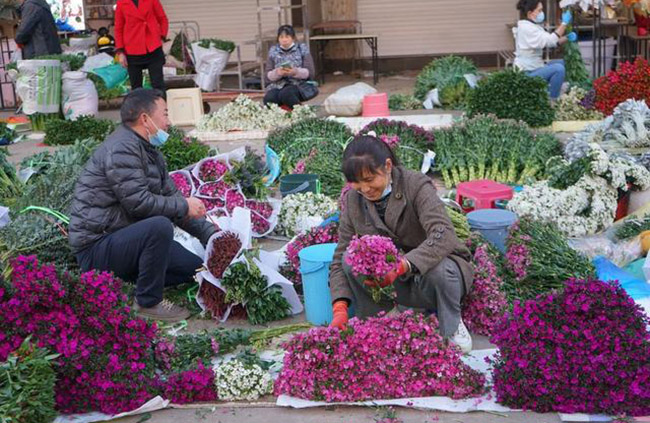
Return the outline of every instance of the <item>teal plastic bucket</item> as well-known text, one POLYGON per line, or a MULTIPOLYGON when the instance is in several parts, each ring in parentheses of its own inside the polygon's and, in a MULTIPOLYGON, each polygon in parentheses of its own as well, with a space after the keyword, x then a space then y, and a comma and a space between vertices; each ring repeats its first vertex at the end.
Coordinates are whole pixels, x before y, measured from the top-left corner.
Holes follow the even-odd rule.
POLYGON ((329 285, 329 268, 332 261, 337 244, 332 243, 309 246, 303 249, 299 252, 300 264, 300 271, 302 275, 302 279, 305 307, 306 317, 309 322, 315 325, 324 325, 329 324, 332 320, 332 302, 329 285))
POLYGON ((517 221, 517 217, 515 213, 507 210, 497 209, 481 209, 467 214, 468 222, 472 230, 480 232, 486 240, 490 242, 503 253, 505 253, 506 247, 506 240, 509 232, 509 228, 517 221))
POLYGON ((314 174, 293 174, 280 177, 280 190, 283 197, 293 194, 308 192, 312 192, 318 194, 320 193, 320 183, 318 175, 314 174))

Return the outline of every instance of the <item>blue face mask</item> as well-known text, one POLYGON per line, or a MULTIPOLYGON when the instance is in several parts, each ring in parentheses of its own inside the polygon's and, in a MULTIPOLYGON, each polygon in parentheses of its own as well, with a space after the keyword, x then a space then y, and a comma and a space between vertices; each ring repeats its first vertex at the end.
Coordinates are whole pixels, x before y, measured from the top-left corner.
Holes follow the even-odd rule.
MULTIPOLYGON (((154 134, 149 136, 149 140, 151 144, 155 147, 161 147, 168 140, 169 136, 167 132, 162 130, 158 128, 156 124, 154 123, 155 128, 156 126, 157 132, 154 134)), ((152 122, 153 124, 153 119, 152 122)))
POLYGON ((540 24, 544 22, 545 20, 545 15, 543 11, 541 11, 535 18, 535 23, 540 24))

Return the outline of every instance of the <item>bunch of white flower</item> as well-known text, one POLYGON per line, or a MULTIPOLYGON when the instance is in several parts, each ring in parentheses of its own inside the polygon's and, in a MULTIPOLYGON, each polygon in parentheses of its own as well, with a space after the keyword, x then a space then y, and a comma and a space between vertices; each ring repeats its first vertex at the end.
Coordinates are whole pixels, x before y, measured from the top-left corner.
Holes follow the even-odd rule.
POLYGON ((577 237, 592 234, 609 227, 613 223, 617 206, 618 191, 603 178, 589 175, 585 175, 574 185, 565 190, 560 190, 549 187, 547 181, 542 181, 526 187, 523 191, 517 193, 507 206, 520 217, 530 217, 536 220, 555 223, 564 234, 571 237, 577 237))
POLYGON ((241 400, 252 401, 257 399, 272 392, 273 384, 270 374, 257 365, 247 365, 236 359, 222 364, 218 366, 215 372, 215 382, 219 399, 226 401, 234 401, 241 400))
POLYGON ((278 231, 290 237, 319 225, 327 216, 332 214, 337 211, 338 207, 337 201, 323 194, 315 194, 310 192, 289 195, 283 199, 281 210, 279 216, 278 227, 278 231))
POLYGON ((614 188, 628 191, 628 181, 632 186, 632 188, 643 191, 650 188, 650 172, 643 166, 632 159, 623 156, 615 157, 608 155, 597 143, 588 144, 591 149, 590 155, 592 159, 591 166, 591 172, 596 176, 600 176, 606 179, 614 188))

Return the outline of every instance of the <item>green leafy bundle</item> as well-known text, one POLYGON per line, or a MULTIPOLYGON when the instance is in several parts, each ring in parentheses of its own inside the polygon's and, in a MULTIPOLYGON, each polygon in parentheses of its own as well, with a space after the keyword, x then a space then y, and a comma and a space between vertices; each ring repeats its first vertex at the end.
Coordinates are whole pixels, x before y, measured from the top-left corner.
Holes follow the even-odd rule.
POLYGON ((47 122, 45 126, 45 136, 44 143, 47 145, 69 145, 81 140, 90 139, 94 139, 98 141, 102 141, 115 130, 116 125, 113 121, 105 119, 100 119, 90 116, 81 116, 74 121, 66 120, 56 120, 47 122))
POLYGON ((185 57, 185 53, 183 50, 183 46, 190 46, 186 35, 184 31, 180 31, 180 32, 176 34, 173 40, 170 52, 170 55, 180 62, 183 62, 185 57))
POLYGON ((57 415, 55 408, 55 395, 54 390, 56 377, 52 362, 59 354, 49 354, 47 350, 33 346, 28 337, 17 350, 10 354, 6 361, 0 363, 0 418, 1 422, 32 423, 51 423, 57 415))
POLYGON ((626 219, 622 225, 616 230, 615 235, 618 240, 626 240, 637 236, 643 232, 650 230, 650 214, 639 218, 634 218, 626 219))
POLYGON ((58 121, 62 120, 62 115, 59 113, 35 113, 28 116, 32 127, 32 131, 44 131, 46 126, 48 122, 54 121, 58 121))
POLYGON ((446 207, 447 213, 451 221, 455 231, 457 237, 463 242, 467 241, 470 237, 471 233, 471 229, 467 218, 464 214, 450 207, 446 207))
POLYGON ((515 299, 528 300, 555 289, 563 289, 565 281, 573 278, 590 280, 596 276, 595 268, 589 259, 570 247, 566 239, 558 229, 552 224, 539 222, 529 219, 521 219, 510 231, 510 235, 507 242, 506 265, 512 273, 512 277, 506 279, 504 288, 510 300, 515 299))
POLYGON ((317 118, 308 118, 285 128, 277 129, 270 133, 267 139, 267 144, 279 155, 281 162, 282 174, 291 174, 301 161, 305 166, 304 173, 313 173, 319 175, 322 187, 322 192, 328 196, 337 197, 345 183, 341 170, 341 161, 344 148, 351 139, 353 135, 345 124, 329 120, 317 118))
POLYGON ((172 126, 168 128, 169 138, 165 144, 161 147, 161 151, 166 161, 168 170, 170 171, 182 169, 195 163, 206 157, 216 154, 209 146, 203 143, 196 138, 187 136, 184 131, 176 127, 172 126))
POLYGON ((264 177, 268 170, 265 162, 261 155, 257 154, 252 148, 247 146, 245 149, 246 153, 243 162, 231 161, 232 170, 226 174, 225 178, 228 183, 234 184, 239 184, 243 193, 247 199, 251 199, 266 200, 269 195, 269 190, 265 184, 264 177))
POLYGON ((472 90, 465 78, 466 74, 476 75, 478 71, 474 63, 465 58, 454 56, 447 56, 433 61, 423 68, 417 78, 415 88, 415 97, 421 101, 425 99, 427 93, 431 90, 437 88, 439 91, 439 98, 444 108, 464 108, 468 93, 472 90))
POLYGON ((391 111, 412 110, 418 110, 423 108, 421 101, 415 97, 411 95, 401 94, 394 94, 389 96, 389 108, 391 111))
POLYGON ((13 129, 9 128, 7 124, 3 122, 0 122, 0 140, 5 139, 10 143, 13 141, 16 136, 16 132, 13 129))
POLYGON ((244 305, 249 322, 254 325, 259 325, 286 318, 290 315, 291 308, 287 300, 283 297, 281 288, 275 285, 268 287, 267 278, 261 272, 257 266, 252 263, 239 262, 231 265, 225 273, 221 283, 226 289, 226 296, 225 300, 227 303, 244 305))
POLYGON ((542 127, 550 125, 554 118, 554 112, 549 100, 548 89, 546 81, 538 77, 529 77, 523 72, 513 69, 492 73, 486 78, 480 81, 477 87, 471 91, 468 97, 467 110, 470 117, 480 114, 493 114, 502 119, 511 119, 523 121, 533 127, 542 127))
POLYGON ((14 166, 8 162, 8 153, 6 149, 0 149, 0 204, 4 204, 7 205, 9 201, 21 195, 22 191, 22 184, 18 178, 14 166))
POLYGON ((591 170, 592 156, 586 156, 569 163, 563 160, 561 156, 557 156, 550 159, 547 163, 547 173, 549 180, 548 185, 552 188, 564 190, 576 184, 584 175, 588 174, 591 170))
MULTIPOLYGON (((82 55, 78 54, 62 54, 60 55, 46 55, 35 57, 34 60, 58 60, 62 62, 62 66, 66 68, 71 71, 77 71, 81 69, 86 61, 86 57, 82 55)), ((17 70, 17 63, 11 63, 7 65, 7 70, 17 70)))
POLYGON ((396 136, 400 139, 394 149, 398 158, 403 166, 410 169, 420 171, 423 159, 423 155, 434 146, 434 134, 416 125, 410 125, 402 121, 396 121, 385 119, 378 119, 365 126, 360 132, 360 134, 365 134, 373 130, 378 137, 387 136, 396 136))
POLYGON ((124 88, 121 84, 114 87, 110 89, 108 89, 103 79, 97 75, 90 73, 89 72, 88 77, 94 84, 98 93, 98 98, 101 100, 110 100, 118 98, 124 94, 124 88))
POLYGON ((539 179, 544 175, 547 161, 551 157, 562 154, 561 143, 552 134, 546 133, 534 134, 524 123, 511 120, 500 120, 493 116, 480 116, 455 124, 450 128, 435 131, 436 140, 435 147, 437 168, 442 174, 446 186, 450 188, 466 181, 488 179, 506 183, 522 184, 539 179))
POLYGON ((236 47, 235 43, 231 41, 227 40, 218 39, 212 38, 202 39, 199 42, 199 46, 207 49, 211 47, 231 53, 236 47))

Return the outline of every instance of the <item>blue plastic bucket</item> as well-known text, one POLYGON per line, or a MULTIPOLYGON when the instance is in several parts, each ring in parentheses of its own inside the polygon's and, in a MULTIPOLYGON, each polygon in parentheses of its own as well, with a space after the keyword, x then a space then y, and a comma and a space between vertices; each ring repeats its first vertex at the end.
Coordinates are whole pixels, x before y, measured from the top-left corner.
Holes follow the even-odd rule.
POLYGON ((329 267, 333 259, 335 249, 337 244, 332 243, 309 246, 303 249, 299 252, 300 264, 300 270, 302 277, 306 317, 309 322, 315 325, 324 325, 329 324, 332 320, 332 303, 329 285, 329 267))
POLYGON ((505 253, 506 247, 506 241, 509 229, 517 220, 516 214, 510 211, 499 209, 482 209, 467 213, 468 222, 472 230, 480 232, 486 240, 490 242, 503 253, 505 253))

